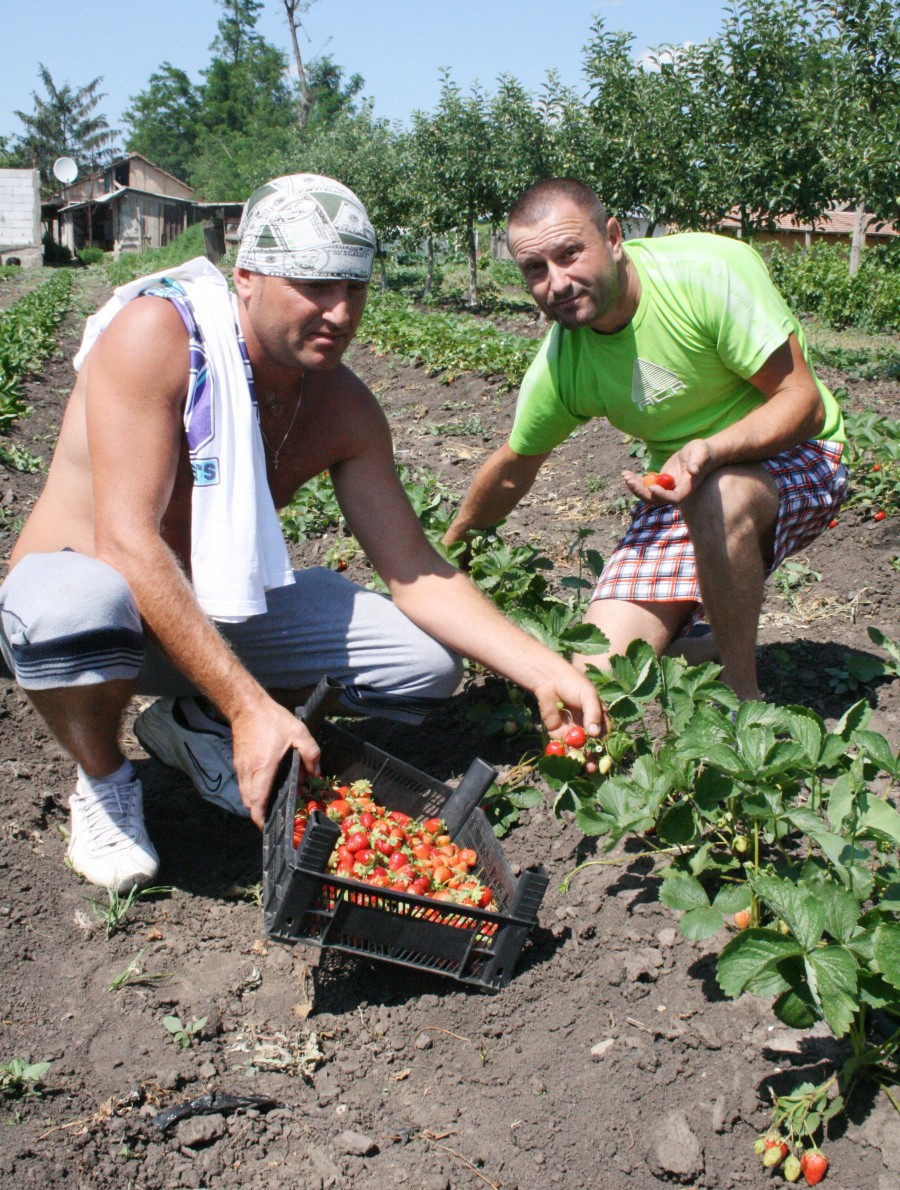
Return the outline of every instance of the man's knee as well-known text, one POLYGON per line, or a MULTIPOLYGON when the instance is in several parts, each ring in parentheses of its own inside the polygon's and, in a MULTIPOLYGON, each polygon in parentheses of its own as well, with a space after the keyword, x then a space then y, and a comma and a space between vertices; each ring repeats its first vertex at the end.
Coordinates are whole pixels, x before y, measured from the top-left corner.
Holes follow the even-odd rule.
POLYGON ((462 659, 457 655, 436 642, 434 642, 437 647, 434 651, 430 669, 431 683, 427 696, 442 699, 451 697, 462 681, 464 670, 462 659))
POLYGON ((32 554, 22 560, 9 575, 0 594, 3 654, 20 685, 33 690, 92 684, 118 679, 132 680, 137 674, 144 653, 144 638, 138 610, 128 584, 116 570, 103 562, 68 551, 52 554, 32 554))
POLYGON ((778 516, 779 498, 777 486, 761 465, 752 464, 719 469, 706 478, 696 490, 679 506, 693 541, 714 535, 728 538, 754 535, 765 539, 772 531, 778 516))

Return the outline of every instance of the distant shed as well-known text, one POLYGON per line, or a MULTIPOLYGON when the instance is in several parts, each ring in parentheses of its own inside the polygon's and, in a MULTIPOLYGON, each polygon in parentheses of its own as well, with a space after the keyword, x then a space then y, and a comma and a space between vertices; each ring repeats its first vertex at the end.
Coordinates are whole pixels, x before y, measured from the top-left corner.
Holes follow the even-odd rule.
POLYGON ((96 246, 117 255, 126 252, 141 252, 163 247, 199 218, 195 192, 189 185, 137 153, 116 160, 103 170, 86 176, 63 188, 43 207, 45 222, 56 225, 55 239, 74 253, 84 246, 96 246))

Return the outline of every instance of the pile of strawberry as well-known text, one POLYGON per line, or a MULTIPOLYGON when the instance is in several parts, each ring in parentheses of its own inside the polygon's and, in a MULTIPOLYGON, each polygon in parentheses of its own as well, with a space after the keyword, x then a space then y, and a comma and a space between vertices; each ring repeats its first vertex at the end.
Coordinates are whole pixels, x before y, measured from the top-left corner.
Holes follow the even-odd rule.
POLYGON ((479 867, 477 852, 453 843, 442 820, 434 817, 420 823, 405 813, 389 810, 374 800, 372 786, 368 780, 360 780, 348 785, 326 778, 307 778, 307 791, 310 795, 304 809, 297 811, 294 822, 293 841, 295 849, 302 840, 311 812, 318 810, 340 825, 342 834, 328 860, 328 870, 336 875, 388 890, 405 892, 467 907, 498 911, 491 890, 472 875, 479 867))

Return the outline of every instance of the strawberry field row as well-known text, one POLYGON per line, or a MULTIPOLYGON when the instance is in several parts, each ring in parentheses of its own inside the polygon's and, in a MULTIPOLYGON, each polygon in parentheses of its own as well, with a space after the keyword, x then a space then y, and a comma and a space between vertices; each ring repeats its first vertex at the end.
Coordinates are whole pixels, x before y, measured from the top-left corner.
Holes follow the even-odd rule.
POLYGON ((23 297, 5 312, 0 313, 0 430, 26 413, 20 386, 23 379, 39 370, 55 347, 57 329, 71 303, 72 273, 61 269, 56 274, 23 297))
POLYGON ((369 344, 378 353, 394 352, 407 361, 423 365, 431 375, 439 375, 447 383, 452 383, 461 373, 470 372, 480 375, 503 377, 503 391, 519 385, 539 346, 539 341, 502 332, 488 322, 466 315, 425 312, 416 309, 409 301, 390 293, 378 294, 372 293, 359 332, 360 340, 369 344))

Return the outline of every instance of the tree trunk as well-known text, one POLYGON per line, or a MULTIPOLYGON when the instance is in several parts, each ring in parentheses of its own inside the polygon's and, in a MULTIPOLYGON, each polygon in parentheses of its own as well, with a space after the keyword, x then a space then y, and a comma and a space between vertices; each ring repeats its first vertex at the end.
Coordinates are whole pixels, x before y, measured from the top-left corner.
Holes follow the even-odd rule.
POLYGON ((378 241, 378 255, 381 283, 381 292, 383 293, 388 289, 386 267, 386 255, 380 241, 378 241))
POLYGON ((426 239, 426 278, 423 296, 423 300, 426 301, 430 298, 433 285, 434 271, 434 243, 433 238, 430 234, 426 239))
POLYGON ((297 101, 298 117, 298 124, 301 129, 305 129, 308 123, 309 115, 313 105, 313 97, 308 85, 306 73, 300 50, 297 31, 301 23, 295 16, 299 8, 303 12, 308 5, 302 7, 302 0, 283 0, 284 7, 290 30, 294 56, 298 77, 298 97, 297 101))
POLYGON ((477 253, 477 238, 474 217, 470 217, 466 233, 469 270, 469 305, 474 308, 478 305, 477 253))
POLYGON ((654 234, 657 223, 657 219, 653 219, 648 221, 648 226, 645 232, 645 238, 652 238, 654 234))
POLYGON ((861 251, 865 238, 865 232, 867 224, 865 198, 861 198, 855 210, 849 265, 849 274, 854 277, 858 271, 860 263, 861 251))

